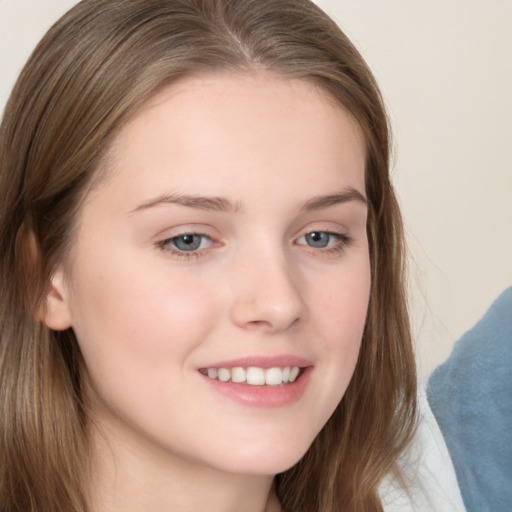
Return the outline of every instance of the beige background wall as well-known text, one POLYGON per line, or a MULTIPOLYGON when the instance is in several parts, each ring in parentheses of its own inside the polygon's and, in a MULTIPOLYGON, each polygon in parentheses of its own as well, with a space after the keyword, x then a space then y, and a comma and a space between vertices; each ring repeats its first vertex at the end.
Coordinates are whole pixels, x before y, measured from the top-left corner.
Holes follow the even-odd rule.
MULTIPOLYGON (((495 297, 512 282, 512 1, 427 0, 318 0, 318 4, 334 17, 358 46, 377 76, 389 107, 395 134, 395 181, 402 204, 411 252, 411 306, 422 376, 426 375, 449 354, 452 343, 482 315, 495 297)), ((70 0, 0 0, 0 109, 4 104, 15 78, 28 54, 50 24, 76 1, 70 0)))

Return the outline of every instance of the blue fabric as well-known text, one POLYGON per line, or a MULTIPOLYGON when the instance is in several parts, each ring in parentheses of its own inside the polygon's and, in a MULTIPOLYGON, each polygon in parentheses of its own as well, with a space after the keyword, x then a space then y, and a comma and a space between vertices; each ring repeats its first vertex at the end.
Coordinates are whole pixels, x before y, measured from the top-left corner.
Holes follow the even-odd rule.
POLYGON ((433 372, 428 383, 427 394, 430 405, 443 434, 455 468, 458 481, 467 512, 512 512, 512 287, 501 294, 480 321, 457 341, 449 358, 433 372))

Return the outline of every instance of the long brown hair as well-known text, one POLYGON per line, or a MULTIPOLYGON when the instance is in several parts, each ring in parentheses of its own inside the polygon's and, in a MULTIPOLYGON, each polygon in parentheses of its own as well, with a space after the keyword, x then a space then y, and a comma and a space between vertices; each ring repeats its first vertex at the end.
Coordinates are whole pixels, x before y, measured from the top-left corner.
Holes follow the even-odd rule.
POLYGON ((341 403, 302 460, 288 471, 276 476, 276 489, 284 510, 292 512, 382 511, 377 487, 385 475, 396 471, 396 458, 409 441, 415 422, 416 380, 404 291, 404 256, 401 218, 389 176, 389 134, 386 114, 376 82, 361 56, 333 21, 307 0, 83 0, 52 27, 34 51, 13 89, 0 128, 0 283, 0 507, 1 511, 87 512, 86 487, 89 455, 87 410, 82 400, 83 363, 73 331, 52 332, 36 318, 51 276, 68 249, 77 211, 93 179, 109 144, 126 121, 161 87, 191 73, 269 70, 280 75, 306 80, 319 86, 356 118, 364 133, 367 151, 366 188, 370 211, 368 226, 372 272, 372 286, 368 317, 355 374, 341 403))

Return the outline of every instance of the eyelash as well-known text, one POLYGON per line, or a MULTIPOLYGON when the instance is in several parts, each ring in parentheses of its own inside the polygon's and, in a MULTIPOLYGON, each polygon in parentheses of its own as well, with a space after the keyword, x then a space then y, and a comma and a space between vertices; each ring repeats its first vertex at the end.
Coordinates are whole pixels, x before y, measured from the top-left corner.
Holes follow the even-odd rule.
POLYGON ((207 239, 213 244, 211 237, 203 233, 186 232, 163 240, 158 243, 159 248, 165 251, 171 253, 175 257, 186 259, 195 259, 200 257, 205 254, 205 249, 201 249, 190 251, 184 251, 177 248, 172 245, 174 241, 183 238, 187 236, 193 236, 202 237, 203 239, 207 239))
MULTIPOLYGON (((319 251, 325 254, 335 256, 341 254, 349 247, 353 244, 353 239, 348 235, 344 233, 339 233, 327 231, 319 230, 313 230, 301 236, 299 240, 308 236, 315 234, 319 234, 326 235, 330 238, 333 238, 335 241, 333 246, 329 247, 314 247, 310 245, 306 244, 297 244, 300 245, 306 245, 310 249, 314 251, 319 251)), ((330 239, 328 243, 330 243, 330 239)))
MULTIPOLYGON (((196 236, 208 240, 214 246, 214 242, 209 235, 202 233, 186 232, 163 240, 158 242, 157 245, 161 250, 171 253, 172 256, 187 260, 196 259, 205 255, 208 248, 184 251, 172 246, 175 241, 187 236, 196 236)), ((335 239, 335 244, 331 247, 313 247, 306 243, 302 243, 294 242, 298 245, 303 245, 307 247, 312 251, 334 256, 342 253, 353 244, 353 240, 348 234, 317 230, 313 230, 302 235, 298 240, 314 234, 323 234, 335 239)))

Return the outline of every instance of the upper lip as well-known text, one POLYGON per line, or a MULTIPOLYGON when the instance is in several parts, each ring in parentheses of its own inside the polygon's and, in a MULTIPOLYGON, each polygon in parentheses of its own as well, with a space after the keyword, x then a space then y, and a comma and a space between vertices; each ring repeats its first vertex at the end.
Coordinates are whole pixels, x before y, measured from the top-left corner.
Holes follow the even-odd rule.
POLYGON ((302 368, 308 367, 313 365, 311 361, 299 356, 284 354, 283 355, 271 356, 248 356, 230 360, 217 362, 200 367, 203 368, 223 368, 246 367, 259 367, 265 369, 279 367, 294 366, 302 368))

